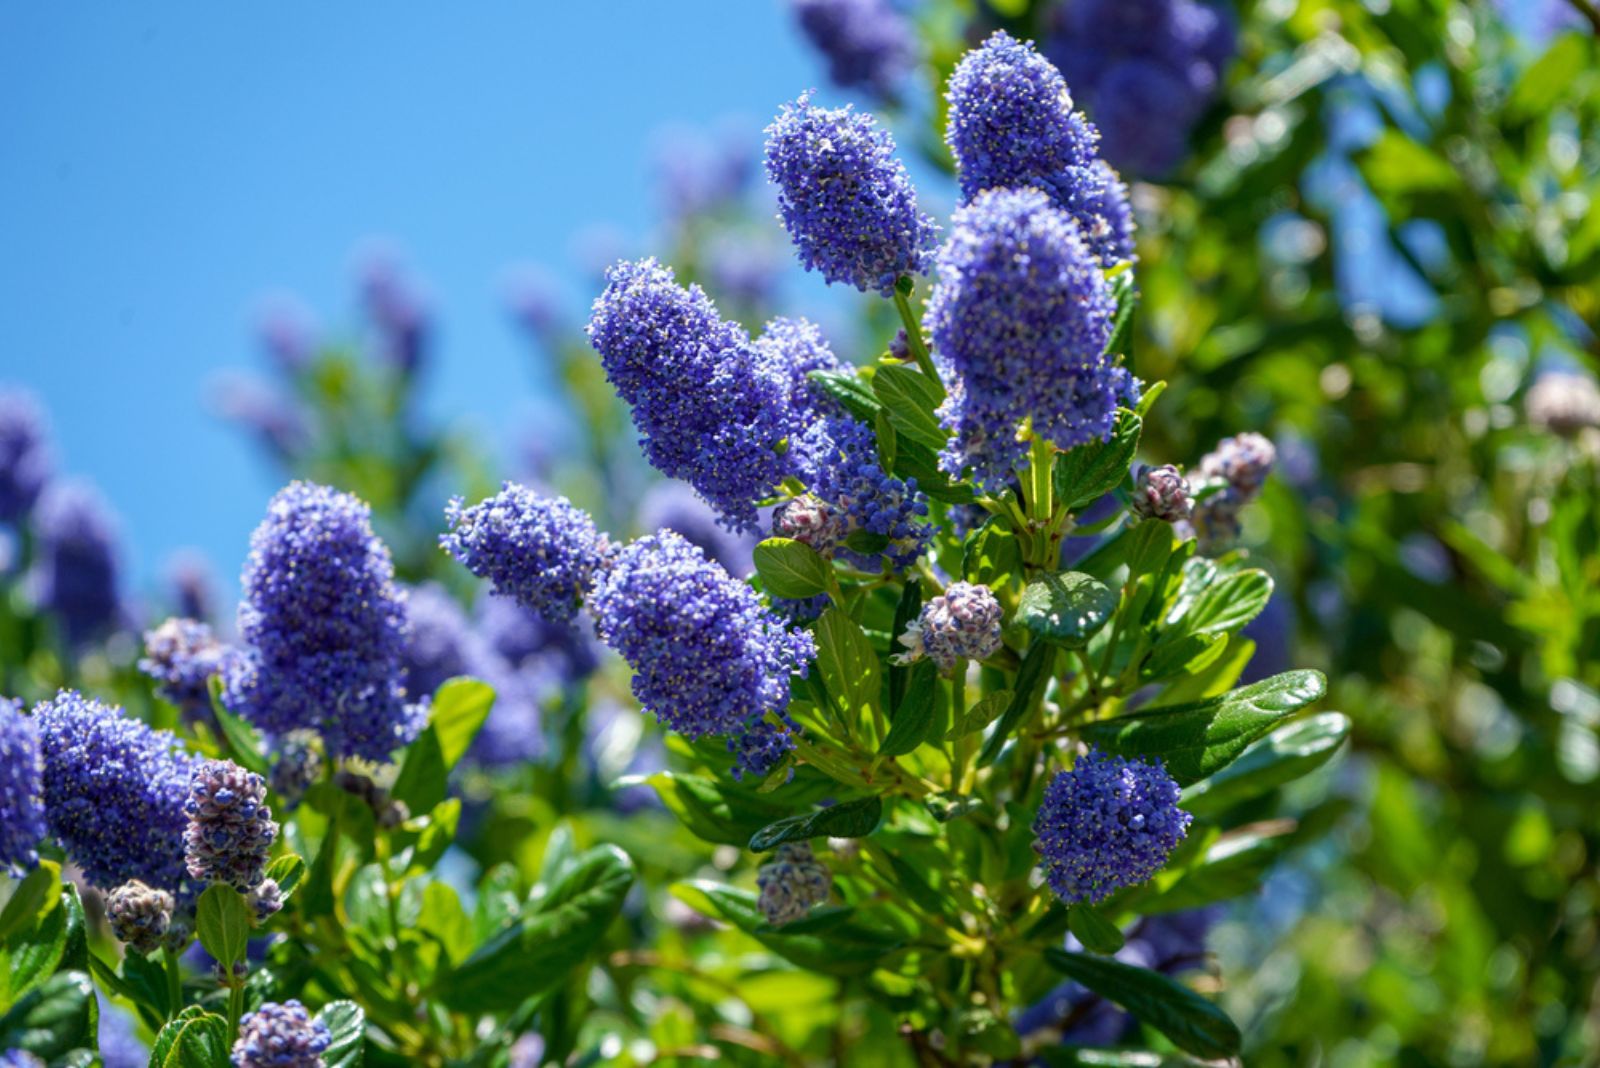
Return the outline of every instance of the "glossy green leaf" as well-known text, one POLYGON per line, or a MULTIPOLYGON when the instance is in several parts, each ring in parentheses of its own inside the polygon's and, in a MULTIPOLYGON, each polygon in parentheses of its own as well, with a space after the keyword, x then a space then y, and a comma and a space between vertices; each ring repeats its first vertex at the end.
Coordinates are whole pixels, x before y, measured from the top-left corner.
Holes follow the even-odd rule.
POLYGON ((1190 786, 1183 793, 1182 806, 1195 814, 1219 812, 1240 801, 1254 797, 1299 778, 1325 763, 1336 754, 1350 733, 1351 721, 1340 712, 1323 712, 1280 727, 1250 746, 1233 762, 1213 775, 1190 786))
POLYGON ((674 884, 670 889, 674 896, 707 916, 727 921, 787 960, 803 968, 834 975, 863 975, 881 965, 886 954, 898 946, 899 940, 892 932, 875 929, 848 915, 840 921, 830 918, 830 926, 820 934, 771 927, 757 906, 757 896, 752 892, 704 880, 674 884))
POLYGON ((901 435, 936 450, 944 449, 948 434, 934 413, 944 399, 942 388, 919 370, 911 367, 890 365, 877 368, 873 377, 873 391, 895 429, 901 435))
POLYGON ((290 853, 277 858, 268 865, 266 876, 277 883, 284 900, 288 900, 304 879, 308 870, 304 859, 297 854, 290 853))
POLYGON ((269 768, 260 734, 253 726, 228 709, 222 698, 222 680, 220 675, 213 675, 208 681, 212 710, 221 735, 229 750, 228 755, 234 762, 250 771, 265 776, 269 773, 269 768))
POLYGON ((521 916, 495 934, 437 984, 435 996, 456 1010, 476 1012, 510 1010, 535 996, 569 983, 569 973, 599 946, 600 940, 619 912, 634 879, 634 866, 627 855, 609 844, 582 853, 553 887, 536 889, 521 916))
POLYGON ((244 959, 253 919, 252 911, 242 895, 231 886, 224 884, 213 884, 202 893, 196 907, 196 933, 203 947, 226 968, 244 959))
POLYGON ((191 1006, 185 1009, 163 1027, 152 1046, 150 1068, 220 1068, 228 1063, 230 1047, 226 1018, 198 1006, 191 1006))
POLYGON ((828 694, 844 711, 862 719, 880 700, 880 667, 878 657, 865 633, 843 610, 835 606, 825 610, 816 628, 817 666, 828 694))
POLYGON ((1184 1051, 1203 1058, 1222 1059, 1237 1056, 1242 1039, 1239 1030, 1221 1009, 1185 986, 1161 974, 1106 958, 1048 947, 1044 951, 1046 961, 1062 973, 1125 1009, 1139 1021, 1159 1031, 1184 1051))
POLYGON ((61 890, 60 866, 52 860, 42 860, 14 889, 3 910, 0 910, 0 944, 15 933, 33 926, 49 906, 53 906, 58 901, 61 890))
POLYGON ((744 847, 754 833, 775 820, 789 814, 793 810, 751 798, 747 793, 713 779, 663 770, 644 780, 655 790, 665 806, 695 835, 705 841, 744 847))
POLYGON ((332 1041, 323 1056, 325 1068, 359 1068, 363 1065, 365 1044, 364 1032, 365 1026, 364 1012, 358 1004, 349 1000, 336 1000, 323 1006, 316 1018, 328 1027, 332 1041))
POLYGON ((18 1049, 32 1053, 51 1065, 63 1061, 72 1050, 95 1047, 98 1014, 93 982, 83 971, 67 970, 55 973, 16 1001, 0 1019, 0 1050, 18 1049))
POLYGON ((1009 690, 997 690, 984 696, 967 709, 960 722, 952 724, 945 737, 950 740, 981 731, 1003 713, 1012 703, 1015 694, 1009 690))
POLYGON ((980 527, 968 535, 964 543, 962 570, 966 580, 998 588, 1011 578, 1022 576, 1024 567, 1019 541, 1004 518, 996 516, 990 518, 980 527))
POLYGON ((754 565, 766 590, 775 596, 792 599, 806 599, 826 591, 829 587, 831 575, 829 562, 808 545, 792 539, 773 537, 756 544, 753 554, 754 565))
POLYGON ((766 852, 785 842, 824 837, 859 838, 869 835, 875 830, 882 816, 882 799, 875 796, 837 804, 808 813, 785 818, 765 826, 750 838, 749 847, 753 852, 766 852))
POLYGON ((1035 640, 1025 655, 1014 685, 1013 695, 1004 712, 985 741, 977 761, 978 768, 987 766, 997 759, 1007 740, 1042 698, 1052 674, 1058 648, 1053 643, 1035 640))
POLYGON ((842 405, 854 416, 870 423, 882 406, 869 385, 854 371, 813 371, 808 374, 809 380, 842 405))
POLYGON ((1113 617, 1119 602, 1119 593, 1089 575, 1074 571, 1046 575, 1024 587, 1014 619, 1040 638, 1056 642, 1068 648, 1082 648, 1113 617))
POLYGON ((1189 785, 1217 772, 1235 760, 1250 745, 1295 712, 1324 697, 1327 682, 1320 672, 1303 670, 1285 673, 1213 698, 1183 704, 1141 710, 1088 726, 1082 733, 1084 740, 1109 752, 1126 757, 1159 757, 1179 785, 1189 785))
POLYGON ((1127 409, 1119 409, 1111 436, 1108 440, 1091 442, 1066 450, 1057 457, 1053 473, 1054 492, 1059 505, 1071 511, 1078 511, 1118 487, 1127 476, 1137 449, 1142 428, 1141 418, 1127 409))
POLYGON ((910 753, 920 745, 933 725, 938 701, 938 677, 936 668, 930 661, 922 660, 914 665, 906 695, 895 710, 888 732, 879 747, 879 755, 889 757, 910 753))
POLYGON ((493 688, 475 678, 452 678, 441 684, 431 703, 429 724, 407 749, 391 795, 407 805, 412 815, 428 813, 445 798, 449 773, 466 752, 491 710, 495 696, 493 688))
POLYGON ((1068 928, 1088 952, 1104 955, 1113 954, 1124 948, 1125 940, 1121 930, 1092 905, 1085 903, 1071 906, 1068 913, 1068 928))
POLYGON ((1181 618, 1168 620, 1171 625, 1181 626, 1184 633, 1207 637, 1233 633, 1241 629, 1263 611, 1270 600, 1274 586, 1272 579, 1266 572, 1256 569, 1246 569, 1207 583, 1193 598, 1183 600, 1181 618))

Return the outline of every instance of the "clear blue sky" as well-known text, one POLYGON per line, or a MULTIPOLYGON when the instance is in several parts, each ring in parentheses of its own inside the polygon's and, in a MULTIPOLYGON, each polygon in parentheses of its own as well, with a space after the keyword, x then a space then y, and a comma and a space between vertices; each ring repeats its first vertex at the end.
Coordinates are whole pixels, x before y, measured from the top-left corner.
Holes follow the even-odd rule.
POLYGON ((5 4, 0 19, 0 380, 31 386, 50 407, 63 468, 96 480, 122 515, 134 578, 147 588, 172 549, 196 545, 231 579, 275 480, 241 434, 210 416, 204 405, 206 380, 225 366, 261 367, 252 329, 263 294, 293 291, 335 327, 353 322, 353 256, 366 242, 386 238, 423 283, 441 325, 429 407, 505 440, 530 402, 527 350, 505 315, 501 288, 507 266, 538 260, 573 273, 572 238, 597 221, 642 237, 654 214, 648 179, 651 134, 669 122, 709 124, 727 116, 762 124, 779 103, 823 79, 776 0, 629 0, 615 3, 315 4, 298 1, 265 5, 146 3, 89 6, 5 4))

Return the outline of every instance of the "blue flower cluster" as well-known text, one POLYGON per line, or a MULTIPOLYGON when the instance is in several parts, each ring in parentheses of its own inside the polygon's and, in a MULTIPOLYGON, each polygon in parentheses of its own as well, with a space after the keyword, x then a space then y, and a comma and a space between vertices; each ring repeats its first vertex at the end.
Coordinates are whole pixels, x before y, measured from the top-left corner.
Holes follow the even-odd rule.
POLYGON ((1083 902, 1097 903, 1118 889, 1146 882, 1165 864, 1172 851, 1186 835, 1192 816, 1178 808, 1180 789, 1161 764, 1120 758, 1092 750, 1077 759, 1071 770, 1058 773, 1048 785, 1033 827, 1044 876, 1053 892, 1068 905, 1083 902))
POLYGON ((917 48, 909 19, 888 0, 790 0, 790 7, 803 34, 827 60, 831 82, 843 89, 860 89, 881 100, 895 100, 914 63, 917 48))
POLYGON ((894 139, 869 116, 848 108, 828 109, 815 106, 807 93, 784 107, 767 130, 766 171, 778 191, 779 214, 807 270, 819 270, 829 283, 845 282, 862 291, 890 296, 901 276, 927 273, 938 229, 930 218, 919 210, 914 190, 902 163, 895 156, 894 139))
POLYGON ((796 447, 808 466, 802 477, 813 494, 830 508, 832 520, 840 525, 840 538, 858 530, 888 539, 882 554, 896 567, 906 567, 926 550, 935 530, 926 520, 930 509, 926 497, 918 491, 915 479, 903 480, 884 471, 880 465, 875 432, 870 426, 849 416, 838 416, 813 423, 796 447))
POLYGON ((950 393, 939 413, 953 435, 940 460, 953 475, 971 467, 979 484, 1004 485, 1011 469, 1025 459, 1029 446, 1017 436, 1025 420, 1034 434, 1064 449, 1109 436, 1118 404, 1134 401, 1133 379, 1105 353, 1115 304, 1101 270, 1082 240, 1077 225, 1040 190, 998 190, 982 193, 955 213, 952 234, 939 255, 939 281, 927 308, 925 325, 950 393))
POLYGON ((780 926, 802 918, 816 905, 826 901, 831 893, 832 875, 828 868, 817 860, 808 841, 797 841, 779 845, 772 859, 759 867, 757 878, 759 892, 758 906, 771 926, 780 926))
POLYGON ((552 619, 567 620, 573 616, 608 548, 590 517, 563 497, 544 497, 517 483, 505 482, 500 493, 468 508, 459 497, 450 501, 445 514, 452 531, 441 537, 441 546, 472 572, 492 582, 494 591, 552 619))
POLYGON ((144 635, 145 656, 138 661, 139 670, 157 682, 156 693, 191 716, 203 713, 210 708, 209 679, 221 671, 225 649, 207 624, 186 618, 170 618, 144 635))
POLYGON ((1101 152, 1113 165, 1136 174, 1159 178, 1184 158, 1191 129, 1217 96, 1225 67, 1236 51, 1235 29, 1224 11, 1200 0, 1073 0, 1056 8, 1044 49, 1079 95, 1102 133, 1101 152))
POLYGON ((986 190, 1032 186, 1043 190, 1078 223, 1082 238, 1104 268, 1134 258, 1132 214, 1123 182, 1097 153, 1098 131, 1073 106, 1073 99, 1060 73, 1028 42, 1020 42, 999 30, 980 48, 966 54, 952 73, 947 94, 950 110, 945 138, 957 163, 963 196, 971 200, 986 190))
POLYGON ((184 834, 187 871, 198 881, 229 884, 242 893, 250 892, 263 882, 271 847, 279 828, 265 802, 266 784, 262 777, 225 760, 205 760, 196 767, 185 807, 188 821, 184 834))
POLYGON ((42 794, 49 829, 92 885, 107 891, 134 878, 163 891, 178 892, 185 875, 183 834, 187 823, 185 804, 195 762, 168 732, 157 731, 111 707, 71 690, 35 707, 43 761, 42 794))
POLYGON ((38 861, 37 846, 46 834, 45 816, 42 804, 42 765, 37 724, 22 712, 20 701, 0 697, 0 869, 16 874, 33 867, 38 861))
POLYGON ((0 523, 15 524, 26 517, 40 496, 53 471, 44 413, 32 394, 14 388, 0 388, 0 523))
POLYGON ((161 948, 172 920, 175 904, 173 896, 165 891, 151 887, 138 880, 132 880, 113 889, 106 898, 106 916, 115 937, 134 953, 149 954, 161 948))
POLYGON ((908 650, 899 659, 908 663, 927 655, 945 673, 951 671, 959 660, 983 660, 998 651, 1002 643, 1003 609, 993 591, 985 585, 959 581, 950 584, 944 593, 928 600, 899 640, 908 650))
POLYGON ((57 481, 46 489, 31 516, 36 548, 32 582, 35 601, 55 616, 69 645, 79 646, 103 636, 122 622, 123 608, 119 587, 120 573, 118 524, 112 512, 92 485, 76 481, 57 481))
POLYGON ((267 518, 254 533, 242 581, 245 596, 238 613, 242 654, 230 656, 224 672, 226 705, 270 734, 283 734, 298 728, 316 729, 332 753, 381 761, 415 737, 427 718, 424 706, 407 705, 402 666, 407 622, 403 595, 395 588, 390 553, 372 531, 369 508, 352 495, 299 480, 282 489, 271 501, 267 518))
POLYGON ((300 1001, 290 1000, 282 1003, 265 1002, 256 1011, 245 1014, 240 1020, 238 1037, 231 1051, 232 1068, 323 1068, 324 1056, 333 1039, 326 1024, 313 1018, 300 1001))
POLYGON ((835 354, 818 326, 804 318, 777 317, 768 322, 755 345, 773 367, 780 369, 786 384, 787 414, 791 424, 791 434, 800 432, 824 416, 837 413, 840 407, 808 377, 813 372, 836 372, 848 370, 848 366, 835 354))
POLYGON ((742 327, 723 318, 700 286, 679 287, 671 270, 649 259, 616 264, 607 274, 608 285, 594 305, 587 333, 616 392, 629 404, 646 458, 661 473, 689 482, 733 529, 755 530, 756 502, 769 494, 785 475, 785 462, 777 448, 788 432, 787 383, 782 371, 756 347, 742 327))
POLYGON ((771 769, 774 751, 789 747, 784 732, 759 726, 771 715, 781 717, 788 703, 790 674, 804 671, 816 652, 809 634, 789 631, 760 601, 751 587, 734 579, 681 536, 665 531, 639 539, 622 549, 597 582, 589 603, 600 637, 634 668, 633 693, 645 708, 672 729, 693 740, 710 734, 729 736, 730 748, 744 759, 743 771, 756 773, 771 769), (740 750, 740 739, 755 731, 748 758, 740 750))

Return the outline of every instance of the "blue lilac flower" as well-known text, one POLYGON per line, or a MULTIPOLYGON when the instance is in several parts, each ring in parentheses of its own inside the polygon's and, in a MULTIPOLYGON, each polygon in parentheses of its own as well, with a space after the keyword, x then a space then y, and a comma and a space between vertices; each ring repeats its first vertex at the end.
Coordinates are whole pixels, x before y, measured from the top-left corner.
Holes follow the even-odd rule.
POLYGON ((548 661, 556 666, 555 675, 563 686, 583 680, 598 667, 601 648, 590 627, 581 619, 570 621, 553 621, 518 604, 491 595, 479 598, 474 610, 474 620, 479 633, 491 649, 515 668, 525 667, 535 661, 548 661))
POLYGON ((1046 787, 1045 796, 1033 826, 1045 880, 1056 895, 1069 905, 1084 902, 1097 903, 1118 889, 1143 883, 1155 874, 1186 835, 1192 816, 1178 808, 1180 789, 1159 761, 1130 760, 1092 750, 1077 759, 1071 770, 1058 773, 1046 787))
POLYGON ((123 621, 120 591, 119 531, 117 521, 97 491, 85 482, 53 482, 41 498, 31 517, 36 544, 33 586, 36 602, 53 614, 69 645, 80 645, 105 635, 123 621))
POLYGON ((551 618, 561 620, 572 618, 606 552, 606 540, 598 533, 591 517, 564 497, 544 497, 517 483, 505 482, 500 493, 468 508, 460 498, 452 499, 445 512, 451 531, 440 538, 442 547, 472 572, 492 582, 495 591, 551 618))
MULTIPOLYGON (((842 524, 844 536, 857 530, 888 539, 882 553, 895 568, 907 566, 925 551, 935 530, 926 520, 929 510, 927 498, 918 491, 915 479, 903 479, 885 472, 880 465, 875 433, 869 425, 846 415, 816 421, 793 446, 809 491, 829 505, 842 524)), ((861 556, 852 558, 870 567, 861 556)))
POLYGON ((790 7, 804 35, 828 62, 830 80, 839 88, 864 90, 882 101, 896 98, 916 59, 915 39, 909 18, 888 0, 790 0, 790 7))
POLYGON ((447 680, 460 676, 482 677, 489 652, 472 628, 465 612, 456 600, 440 584, 431 582, 408 590, 407 608, 410 625, 404 660, 408 692, 431 695, 447 680))
POLYGON ((1144 466, 1137 471, 1130 507, 1136 516, 1146 519, 1156 519, 1171 523, 1186 520, 1190 517, 1192 506, 1187 482, 1179 469, 1171 464, 1152 467, 1144 466))
POLYGON ((1195 0, 1077 0, 1057 7, 1045 45, 1045 51, 1075 90, 1102 134, 1100 151, 1115 167, 1157 178, 1172 169, 1186 155, 1189 132, 1217 95, 1224 69, 1236 50, 1235 31, 1229 18, 1217 7, 1195 0))
POLYGON ((241 427, 250 433, 271 457, 283 464, 291 461, 305 449, 312 435, 306 415, 297 402, 267 382, 247 373, 227 372, 214 377, 209 390, 211 406, 220 417, 241 427))
POLYGON ((608 286, 595 303, 587 333, 615 390, 629 404, 646 458, 660 473, 687 481, 732 529, 755 530, 755 502, 769 495, 786 474, 785 463, 777 448, 789 430, 786 379, 758 350, 742 327, 723 318, 701 288, 677 286, 672 271, 650 259, 619 263, 607 273, 608 286))
POLYGON ((187 871, 198 881, 229 884, 242 893, 251 891, 263 881, 271 847, 279 829, 266 802, 266 780, 226 760, 205 760, 196 766, 185 807, 188 820, 184 836, 187 871))
POLYGON ((323 1068, 324 1056, 333 1039, 326 1024, 313 1018, 298 999, 281 1003, 265 1002, 258 1010, 244 1015, 240 1021, 238 1037, 231 1051, 232 1068, 323 1068))
POLYGON ((157 682, 157 695, 190 714, 206 711, 210 707, 209 679, 220 672, 224 656, 224 648, 207 624, 191 619, 171 618, 144 635, 145 656, 138 661, 139 670, 157 682))
POLYGON ((1073 98, 1059 72, 1028 42, 1020 42, 999 30, 980 47, 968 53, 957 66, 948 86, 949 116, 945 138, 957 163, 962 193, 969 200, 990 189, 1034 186, 1044 190, 1077 221, 1089 246, 1104 268, 1133 258, 1132 225, 1125 187, 1097 155, 1097 130, 1074 106, 1073 98))
POLYGON ((22 713, 20 701, 0 697, 0 869, 19 875, 23 869, 30 869, 38 862, 37 845, 45 836, 46 830, 42 796, 42 764, 37 723, 22 713))
POLYGON ((950 672, 960 660, 983 660, 998 651, 1002 643, 1003 610, 992 590, 986 585, 958 581, 949 585, 944 593, 925 602, 917 619, 911 622, 899 640, 908 650, 898 658, 903 662, 910 662, 927 655, 942 671, 950 672))
POLYGON ((173 917, 175 902, 171 894, 135 879, 113 889, 106 898, 106 917, 115 937, 134 953, 149 954, 161 948, 173 917))
POLYGON ((429 317, 425 304, 394 263, 384 256, 378 256, 367 263, 362 272, 361 289, 367 312, 378 332, 379 354, 390 367, 404 375, 412 375, 421 364, 429 333, 429 317))
POLYGON ((776 850, 772 859, 758 868, 757 884, 759 889, 758 906, 771 926, 780 926, 802 918, 816 905, 826 902, 831 891, 832 875, 828 868, 816 859, 809 841, 782 843, 776 850))
POLYGON ((650 487, 640 502, 635 522, 637 529, 648 530, 671 529, 698 547, 737 578, 743 579, 753 571, 752 554, 757 539, 746 532, 731 532, 717 522, 716 513, 684 483, 674 480, 661 480, 650 487))
POLYGON ((126 716, 122 710, 66 690, 35 708, 43 761, 43 798, 48 828, 92 885, 106 891, 134 879, 168 892, 179 891, 185 875, 183 836, 187 821, 185 804, 195 759, 180 749, 174 736, 126 716))
POLYGON ((807 270, 819 270, 828 282, 845 282, 863 291, 891 295, 898 278, 928 272, 938 229, 930 218, 918 209, 915 193, 902 163, 895 157, 894 139, 869 116, 848 108, 828 109, 815 106, 807 93, 785 107, 767 129, 766 174, 777 188, 780 216, 807 270))
POLYGON ((14 524, 25 518, 34 506, 50 477, 53 468, 44 413, 33 395, 20 389, 0 386, 0 523, 14 524))
POLYGON ((322 757, 316 746, 316 734, 307 730, 296 730, 275 738, 274 755, 268 779, 271 788, 291 810, 296 807, 307 791, 320 779, 323 765, 322 757))
POLYGON ((217 591, 215 577, 208 561, 195 550, 180 550, 169 559, 165 572, 167 588, 177 617, 206 622, 216 619, 217 591))
POLYGON ((754 168, 752 147, 747 130, 728 128, 716 136, 692 127, 670 126, 659 131, 655 138, 653 167, 655 183, 668 218, 682 222, 697 216, 718 212, 736 204, 748 188, 754 168))
POLYGON ((792 423, 791 434, 800 431, 825 415, 841 413, 840 406, 808 375, 820 371, 837 372, 849 370, 848 366, 834 353, 819 327, 804 318, 777 317, 768 322, 755 345, 773 367, 780 369, 787 386, 788 408, 792 423))
MULTIPOLYGON (((752 588, 734 579, 679 535, 665 531, 639 539, 623 549, 596 585, 590 604, 600 637, 634 667, 633 693, 645 708, 670 728, 693 740, 709 734, 728 736, 736 753, 739 738, 756 728, 768 715, 781 716, 788 703, 790 674, 803 673, 816 651, 809 634, 789 631, 759 600, 752 588)), ((770 760, 770 753, 762 746, 761 761, 770 760)), ((763 732, 761 740, 777 740, 763 732)))
POLYGON ((768 306, 774 301, 784 261, 774 242, 754 238, 747 234, 719 232, 706 241, 704 252, 704 270, 709 286, 720 298, 738 309, 760 309, 768 306))
POLYGON ((146 1068, 150 1058, 150 1050, 138 1037, 133 1017, 128 1011, 112 1003, 98 988, 96 992, 99 1000, 98 1050, 102 1068, 146 1068))
POLYGON ((224 671, 226 705, 271 735, 312 728, 323 736, 331 754, 381 760, 416 736, 426 719, 426 707, 407 704, 402 665, 408 627, 403 594, 395 588, 390 553, 372 531, 369 507, 353 496, 320 485, 296 481, 279 492, 269 505, 268 516, 252 535, 251 551, 242 579, 244 598, 239 611, 239 633, 244 652, 230 657, 224 671))
POLYGON ((1026 419, 1034 434, 1064 449, 1110 436, 1118 404, 1132 401, 1132 379, 1105 352, 1115 305, 1104 278, 1072 220, 1040 191, 1029 189, 984 192, 956 212, 952 232, 939 257, 939 278, 924 321, 949 392, 939 416, 954 435, 941 456, 941 465, 955 475, 970 466, 980 484, 1002 484, 1029 449, 1016 435, 1026 419))

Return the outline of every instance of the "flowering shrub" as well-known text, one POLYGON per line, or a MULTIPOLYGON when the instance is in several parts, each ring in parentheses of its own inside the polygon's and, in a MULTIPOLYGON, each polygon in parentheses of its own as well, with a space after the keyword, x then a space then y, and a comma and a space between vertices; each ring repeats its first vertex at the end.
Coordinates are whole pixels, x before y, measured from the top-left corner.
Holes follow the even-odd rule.
MULTIPOLYGON (((1591 785, 1597 780, 1593 496, 1600 393, 1582 362, 1527 358, 1548 322, 1495 334, 1481 314, 1522 302, 1534 277, 1591 312, 1581 280, 1599 234, 1528 222, 1541 260, 1521 278, 1507 249, 1432 280, 1465 287, 1444 337, 1471 339, 1472 366, 1344 344, 1386 340, 1359 306, 1323 322, 1279 297, 1307 267, 1262 225, 1234 184, 1306 148, 1271 131, 1309 118, 1297 99, 1351 64, 1329 19, 1248 22, 1197 0, 948 5, 926 18, 888 0, 792 2, 794 20, 856 102, 833 108, 810 92, 778 107, 764 146, 777 221, 749 218, 749 158, 669 150, 664 248, 607 264, 581 338, 531 282, 515 304, 582 425, 576 457, 536 457, 507 482, 415 413, 414 388, 434 331, 424 306, 389 267, 363 278, 364 344, 325 343, 280 317, 265 331, 277 385, 223 388, 218 403, 255 433, 288 479, 249 544, 235 626, 191 568, 147 622, 124 596, 117 525, 96 493, 56 475, 44 416, 26 395, 0 391, 0 680, 0 760, 0 1065, 144 1063, 193 1066, 511 1066, 668 1063, 928 1065, 1318 1063, 1357 1031, 1423 1062, 1583 1061, 1582 1009, 1594 989, 1591 785), (792 262, 866 308, 855 337, 785 313, 755 233, 793 244, 792 262), (1448 948, 1434 984, 1461 984, 1459 1035, 1395 977, 1426 938, 1448 948), (1362 725, 1359 759, 1337 765, 1353 723, 1323 704, 1330 685, 1283 653, 1296 612, 1319 623, 1308 649, 1362 725), (1350 959, 1307 940, 1321 922, 1377 959, 1355 1007, 1318 1002, 1350 959), (1228 62, 1275 32, 1316 36, 1229 98, 1228 62), (1344 852, 1379 889, 1365 900, 1332 876, 1325 916, 1305 888, 1344 852), (1469 406, 1413 416, 1399 400, 1445 381, 1469 406), (950 212, 932 190, 900 145, 950 169, 950 212), (1274 352, 1296 344, 1339 355, 1304 366, 1274 352), (938 128, 911 139, 893 122, 927 112, 938 128), (1246 109, 1220 132, 1207 116, 1224 102, 1246 109), (1506 1026, 1479 1008, 1514 990, 1506 1026), (947 106, 920 108, 930 70, 947 106), (1393 912, 1426 920, 1381 938, 1393 912)), ((1351 11, 1344 17, 1405 55, 1435 39, 1459 62, 1467 15, 1351 11)), ((1387 139, 1360 164, 1418 181, 1392 208, 1438 213, 1450 171, 1387 139)), ((1487 93, 1519 132, 1584 69, 1554 44, 1546 83, 1487 93)), ((1580 111, 1540 128, 1551 145, 1598 120, 1580 111)), ((1558 164, 1515 192, 1578 181, 1558 164)), ((1387 100, 1411 138, 1430 119, 1387 100)), ((1439 151, 1476 151, 1457 129, 1439 151)))

